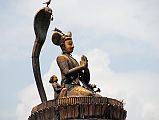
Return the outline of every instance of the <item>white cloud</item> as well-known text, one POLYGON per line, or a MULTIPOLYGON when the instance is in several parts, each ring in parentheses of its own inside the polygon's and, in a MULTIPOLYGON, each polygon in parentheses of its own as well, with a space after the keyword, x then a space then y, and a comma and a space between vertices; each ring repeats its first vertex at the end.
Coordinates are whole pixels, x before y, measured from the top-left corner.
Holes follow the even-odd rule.
MULTIPOLYGON (((128 116, 127 119, 130 120, 138 119, 143 120, 149 120, 151 117, 151 120, 157 120, 158 118, 158 114, 159 106, 157 105, 157 101, 159 101, 159 96, 157 93, 159 90, 158 86, 157 88, 159 75, 152 73, 145 73, 142 71, 135 72, 129 73, 116 73, 112 70, 111 70, 109 66, 111 62, 108 55, 104 52, 99 49, 95 49, 93 50, 92 50, 86 54, 88 58, 89 62, 89 66, 91 73, 91 83, 93 83, 97 84, 97 86, 101 88, 102 92, 101 94, 104 96, 115 98, 121 100, 119 99, 124 99, 124 102, 126 102, 126 106, 125 107, 128 112, 128 116), (152 114, 149 113, 154 113, 152 114)), ((27 119, 27 118, 30 114, 31 108, 36 105, 39 104, 39 97, 37 93, 37 90, 35 85, 31 85, 26 88, 20 92, 19 97, 19 103, 17 107, 17 120, 27 119)), ((49 77, 53 74, 60 75, 55 61, 54 60, 48 72, 44 75, 43 80, 45 88, 47 92, 48 98, 51 99, 53 98, 53 91, 51 87, 53 87, 48 83, 49 77)), ((75 57, 79 59, 79 55, 75 55, 75 57)))
POLYGON ((143 111, 142 116, 144 120, 157 120, 159 118, 159 114, 156 112, 154 111, 159 111, 159 107, 158 103, 155 104, 151 103, 147 103, 144 107, 143 105, 143 111))
POLYGON ((159 48, 158 44, 159 42, 158 40, 159 36, 157 32, 159 29, 159 24, 158 20, 159 20, 158 8, 156 4, 158 4, 158 2, 154 0, 150 2, 151 1, 140 1, 114 0, 110 1, 106 0, 102 0, 97 2, 95 1, 88 0, 86 1, 71 0, 67 1, 62 1, 62 3, 58 1, 56 2, 55 7, 55 23, 57 20, 61 27, 65 26, 67 28, 73 25, 77 26, 75 27, 79 27, 83 30, 87 29, 86 30, 90 29, 93 31, 98 31, 98 33, 102 33, 103 35, 107 33, 110 33, 122 36, 127 38, 130 40, 140 41, 147 42, 158 48, 159 48))
POLYGON ((29 116, 31 112, 31 107, 36 106, 34 105, 40 104, 40 102, 39 98, 35 84, 34 84, 27 86, 25 89, 21 90, 18 94, 19 102, 17 106, 16 112, 17 120, 27 119, 29 116))
MULTIPOLYGON (((136 42, 132 45, 137 45, 140 49, 144 48, 137 44, 137 42, 149 43, 154 47, 159 48, 159 16, 158 7, 159 3, 158 0, 101 0, 97 2, 90 0, 56 0, 51 3, 50 7, 53 8, 54 16, 54 20, 51 25, 53 25, 52 30, 55 26, 69 30, 75 29, 83 31, 83 34, 91 34, 91 37, 98 39, 99 34, 104 39, 104 35, 115 35, 124 37, 128 41, 132 40, 136 42)), ((159 108, 157 105, 159 98, 157 91, 159 91, 157 85, 159 76, 153 73, 146 73, 140 71, 131 73, 115 73, 109 66, 111 62, 108 55, 104 52, 97 49, 88 53, 89 65, 91 72, 92 83, 96 83, 103 90, 102 95, 113 97, 120 99, 125 99, 128 112, 128 120, 138 119, 145 120, 155 120, 159 117, 156 112, 159 108)), ((19 0, 16 2, 8 2, 6 7, 3 8, 1 12, 1 23, 3 23, 0 30, 1 37, 0 58, 2 62, 17 59, 21 59, 22 56, 31 56, 30 53, 31 47, 26 47, 27 45, 31 46, 34 39, 34 35, 32 26, 33 18, 39 6, 45 6, 41 4, 44 1, 31 1, 33 0, 23 1, 19 0)), ((32 107, 40 103, 40 100, 35 85, 30 85, 19 93, 19 103, 17 107, 17 116, 18 120, 26 119, 29 115, 32 107)), ((43 78, 45 87, 49 99, 53 99, 53 91, 50 84, 48 82, 49 77, 54 73, 60 76, 59 72, 57 73, 54 71, 58 71, 55 66, 55 60, 47 74, 45 74, 43 78)), ((112 42, 111 46, 109 46, 111 51, 117 51, 116 55, 120 52, 129 54, 132 52, 131 48, 132 44, 127 45, 123 45, 112 42)), ((157 49, 145 54, 154 54, 158 57, 157 49)), ((135 54, 139 54, 139 50, 134 48, 135 54)), ((104 40, 98 45, 107 43, 104 40)), ((92 38, 88 37, 85 41, 92 38)), ((11 65, 9 69, 13 69, 11 65)), ((83 39, 82 34, 80 39, 83 39)), ((145 48, 149 51, 146 45, 145 48)))
MULTIPOLYGON (((91 34, 94 33, 94 37, 99 36, 97 35, 104 36, 105 34, 109 34, 121 36, 125 38, 129 41, 129 40, 138 41, 143 41, 155 47, 159 48, 159 37, 158 33, 159 29, 159 24, 158 4, 157 0, 148 1, 148 0, 141 1, 121 0, 101 0, 97 2, 89 0, 86 1, 82 0, 70 0, 66 1, 62 0, 55 0, 49 5, 53 9, 54 19, 51 25, 50 29, 54 29, 55 26, 69 30, 76 29, 80 28, 85 33, 91 34)), ((26 1, 22 1, 18 0, 18 2, 10 2, 6 4, 11 9, 2 9, 5 10, 1 12, 2 16, 1 22, 3 23, 0 32, 4 40, 0 42, 2 43, 0 49, 1 55, 0 59, 4 61, 10 58, 14 58, 16 59, 13 55, 18 53, 18 57, 27 52, 27 56, 31 52, 27 50, 32 43, 34 38, 33 27, 33 19, 36 11, 41 7, 46 5, 41 4, 45 1, 36 1, 28 0, 26 5, 26 1), (9 52, 12 51, 12 54, 9 52)), ((126 52, 125 48, 124 50, 120 52, 126 52)), ((113 46, 115 45, 115 41, 112 45, 113 46)), ((105 43, 103 39, 103 44, 105 43)))
MULTIPOLYGON (((26 119, 30 116, 31 112, 31 109, 35 106, 41 103, 40 98, 38 93, 37 88, 35 84, 32 84, 28 86, 24 89, 22 90, 18 93, 18 97, 19 103, 18 101, 16 112, 17 120, 21 120, 26 119)), ((56 61, 54 60, 51 65, 50 68, 46 74, 44 74, 43 79, 42 77, 43 81, 44 88, 46 92, 48 100, 53 99, 54 94, 53 93, 53 89, 50 83, 49 84, 49 79, 53 74, 59 76, 59 80, 60 78, 60 76, 58 68, 56 64, 56 61)))

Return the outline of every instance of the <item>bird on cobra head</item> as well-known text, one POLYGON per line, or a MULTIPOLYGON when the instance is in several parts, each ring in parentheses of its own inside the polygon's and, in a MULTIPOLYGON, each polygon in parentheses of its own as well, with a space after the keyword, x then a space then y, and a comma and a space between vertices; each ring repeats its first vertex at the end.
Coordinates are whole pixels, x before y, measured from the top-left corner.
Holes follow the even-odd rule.
POLYGON ((51 0, 48 1, 42 4, 47 4, 47 8, 50 4, 51 2, 51 0))

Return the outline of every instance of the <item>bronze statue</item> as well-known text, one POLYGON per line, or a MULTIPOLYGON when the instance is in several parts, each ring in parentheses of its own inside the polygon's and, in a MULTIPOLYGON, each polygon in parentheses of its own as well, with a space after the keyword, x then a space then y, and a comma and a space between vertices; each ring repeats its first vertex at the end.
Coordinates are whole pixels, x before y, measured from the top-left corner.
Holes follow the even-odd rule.
POLYGON ((43 86, 41 75, 39 59, 40 54, 41 50, 42 47, 45 41, 47 33, 50 23, 50 22, 52 19, 52 12, 51 7, 50 9, 47 5, 47 7, 45 7, 39 10, 35 16, 34 21, 34 29, 36 37, 35 40, 32 52, 32 63, 33 71, 36 83, 40 97, 42 102, 46 102, 47 100, 46 94, 43 86))
POLYGON ((58 79, 57 76, 54 75, 50 78, 49 83, 51 83, 54 89, 54 99, 58 98, 59 95, 62 89, 61 85, 57 83, 58 79))
POLYGON ((48 7, 51 1, 52 0, 48 0, 50 1, 46 2, 47 6, 41 9, 36 15, 34 19, 34 28, 36 37, 33 48, 32 53, 32 61, 33 71, 36 83, 38 90, 42 103, 34 107, 33 108, 31 114, 27 120, 58 120, 81 119, 90 119, 121 120, 125 120, 127 112, 123 107, 123 102, 115 99, 100 96, 100 95, 95 92, 100 92, 100 88, 96 88, 96 85, 90 83, 90 74, 88 66, 88 61, 86 56, 82 55, 80 62, 78 63, 76 59, 71 55, 74 49, 74 46, 72 38, 72 33, 68 31, 68 34, 64 34, 61 30, 55 28, 52 38, 52 42, 56 45, 61 47, 62 53, 61 55, 57 56, 57 64, 60 69, 61 73, 61 85, 58 83, 58 79, 56 75, 51 76, 49 82, 51 83, 54 90, 54 100, 47 100, 47 99, 43 85, 41 75, 39 58, 41 49, 44 43, 50 23, 52 19, 52 10, 48 7))
POLYGON ((61 81, 61 85, 65 87, 63 88, 67 88, 67 95, 64 97, 77 96, 99 96, 96 92, 100 92, 99 88, 97 91, 96 91, 93 89, 97 86, 89 84, 90 78, 90 73, 88 67, 88 62, 87 57, 83 55, 81 58, 80 64, 72 57, 71 53, 72 53, 74 49, 74 45, 72 39, 72 33, 70 32, 69 31, 67 35, 60 30, 56 28, 55 28, 54 32, 52 36, 52 41, 55 45, 60 46, 61 50, 62 50, 62 54, 57 57, 57 63, 59 67, 61 72, 61 76, 62 80, 61 81), (82 82, 83 86, 83 88, 80 84, 80 80, 82 82))

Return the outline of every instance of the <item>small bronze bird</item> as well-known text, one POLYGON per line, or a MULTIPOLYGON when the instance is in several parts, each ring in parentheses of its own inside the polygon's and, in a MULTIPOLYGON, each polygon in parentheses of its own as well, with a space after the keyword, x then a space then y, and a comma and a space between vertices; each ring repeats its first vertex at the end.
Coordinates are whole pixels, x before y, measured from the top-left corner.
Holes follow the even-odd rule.
POLYGON ((47 8, 51 2, 51 0, 47 1, 49 2, 42 3, 45 4, 47 4, 47 8))

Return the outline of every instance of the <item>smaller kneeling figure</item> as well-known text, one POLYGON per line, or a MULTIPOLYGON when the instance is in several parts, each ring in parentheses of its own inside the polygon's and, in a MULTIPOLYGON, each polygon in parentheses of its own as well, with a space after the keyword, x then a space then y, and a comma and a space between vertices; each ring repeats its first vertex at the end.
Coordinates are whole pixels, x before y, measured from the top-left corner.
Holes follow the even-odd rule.
POLYGON ((63 85, 62 87, 58 82, 57 84, 58 79, 56 75, 52 75, 54 76, 50 77, 49 83, 51 83, 54 90, 54 99, 65 97, 66 97, 67 91, 66 87, 65 89, 63 85))

